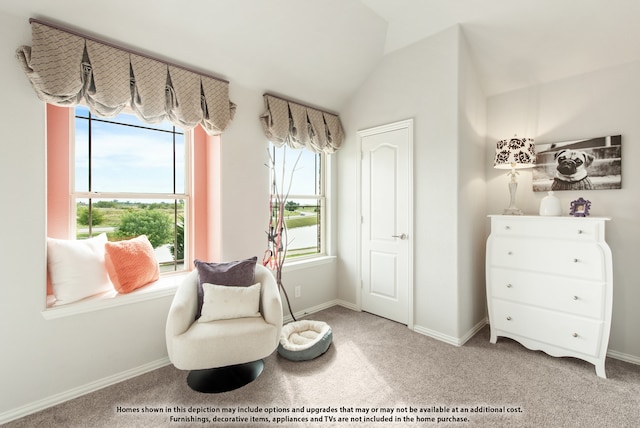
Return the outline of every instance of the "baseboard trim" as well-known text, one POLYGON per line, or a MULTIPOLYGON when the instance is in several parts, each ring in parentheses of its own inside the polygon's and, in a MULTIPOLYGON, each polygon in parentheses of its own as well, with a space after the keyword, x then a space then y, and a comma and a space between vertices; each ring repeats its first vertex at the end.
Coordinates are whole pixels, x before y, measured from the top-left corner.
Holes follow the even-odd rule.
MULTIPOLYGON (((329 301, 322 304, 311 307, 294 313, 295 318, 301 318, 326 309, 330 308, 334 306, 340 306, 354 311, 361 312, 361 309, 356 305, 346 301, 338 299, 329 301)), ((294 320, 290 315, 285 315, 283 321, 284 323, 288 323, 294 320)))
MULTIPOLYGON (((319 305, 314 306, 294 313, 294 316, 296 319, 301 318, 314 313, 324 310, 337 305, 337 300, 332 300, 319 305)), ((288 323, 293 321, 293 317, 289 314, 284 316, 283 322, 288 323)))
POLYGON ((358 305, 354 304, 353 303, 338 299, 338 300, 335 301, 336 305, 358 312, 362 311, 360 307, 358 305))
POLYGON ((640 357, 620 352, 613 350, 608 350, 607 355, 609 357, 626 362, 638 365, 640 365, 640 357))
POLYGON ((130 369, 71 389, 45 398, 5 412, 0 413, 0 425, 23 417, 70 400, 132 378, 168 365, 170 362, 168 356, 140 366, 130 369))
POLYGON ((461 341, 459 346, 462 346, 483 328, 487 325, 488 325, 488 318, 486 317, 479 322, 461 338, 461 341))
POLYGON ((462 337, 457 337, 443 334, 443 333, 433 330, 418 325, 414 325, 414 331, 427 336, 458 347, 462 346, 488 323, 487 318, 484 318, 474 326, 466 333, 462 337))

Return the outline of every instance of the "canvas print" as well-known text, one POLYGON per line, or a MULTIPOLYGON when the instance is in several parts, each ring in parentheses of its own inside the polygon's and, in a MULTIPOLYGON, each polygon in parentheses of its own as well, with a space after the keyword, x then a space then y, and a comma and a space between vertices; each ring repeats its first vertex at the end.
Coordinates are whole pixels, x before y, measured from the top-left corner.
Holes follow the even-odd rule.
POLYGON ((533 191, 587 190, 620 189, 622 185, 621 156, 621 135, 594 138, 546 144, 536 144, 536 165, 533 170, 533 191))

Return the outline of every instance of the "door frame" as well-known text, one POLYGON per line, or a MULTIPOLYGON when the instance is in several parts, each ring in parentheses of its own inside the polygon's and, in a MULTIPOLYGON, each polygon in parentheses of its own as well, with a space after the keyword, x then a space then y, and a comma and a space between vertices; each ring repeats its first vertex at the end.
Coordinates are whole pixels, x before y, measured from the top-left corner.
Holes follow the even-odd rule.
POLYGON ((357 132, 357 152, 356 173, 357 177, 356 196, 356 220, 358 227, 356 227, 357 279, 358 283, 357 304, 358 309, 362 311, 362 295, 364 288, 362 270, 362 227, 363 221, 362 198, 362 186, 363 182, 362 169, 363 154, 362 149, 362 138, 369 136, 401 129, 408 129, 408 154, 409 158, 408 165, 409 185, 408 194, 410 195, 407 212, 408 220, 408 234, 410 241, 408 249, 408 267, 409 271, 407 276, 409 279, 407 301, 407 326, 410 330, 414 330, 414 248, 415 244, 414 225, 414 182, 413 151, 414 143, 413 118, 400 121, 361 130, 357 132))

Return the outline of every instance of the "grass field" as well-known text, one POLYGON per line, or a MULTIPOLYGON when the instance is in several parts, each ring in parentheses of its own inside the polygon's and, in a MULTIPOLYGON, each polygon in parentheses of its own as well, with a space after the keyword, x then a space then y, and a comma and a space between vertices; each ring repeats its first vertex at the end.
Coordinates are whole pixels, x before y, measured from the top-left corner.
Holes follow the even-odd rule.
MULTIPOLYGON (((151 208, 157 210, 164 212, 170 217, 174 217, 174 210, 173 203, 167 203, 167 202, 150 204, 130 202, 125 202, 111 201, 107 202, 103 201, 102 203, 98 202, 92 212, 97 213, 103 218, 101 222, 93 225, 94 227, 105 228, 115 228, 119 225, 121 216, 126 212, 151 208)), ((318 225, 318 220, 315 206, 300 206, 294 212, 285 211, 285 220, 288 228, 293 228, 318 225)), ((87 225, 76 224, 78 229, 87 229, 87 225)), ((86 204, 78 203, 78 210, 86 208, 86 204)), ((86 233, 78 232, 78 237, 88 237, 86 233)))

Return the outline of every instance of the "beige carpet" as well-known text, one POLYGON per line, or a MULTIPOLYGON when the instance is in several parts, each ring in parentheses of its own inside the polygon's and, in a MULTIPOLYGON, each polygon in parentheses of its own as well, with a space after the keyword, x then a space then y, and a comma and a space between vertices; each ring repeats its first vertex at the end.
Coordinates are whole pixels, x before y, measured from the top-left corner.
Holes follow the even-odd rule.
POLYGON ((326 354, 310 362, 290 362, 274 354, 265 360, 265 371, 256 381, 243 388, 228 393, 207 395, 191 391, 186 383, 186 373, 169 366, 12 422, 6 427, 191 427, 200 426, 245 427, 277 426, 284 427, 385 427, 389 426, 520 427, 640 427, 640 366, 611 359, 607 360, 607 380, 598 378, 592 365, 573 358, 553 358, 541 352, 530 351, 513 341, 501 337, 496 345, 489 344, 489 330, 487 326, 462 347, 455 347, 410 331, 404 326, 372 315, 335 307, 312 315, 311 319, 326 321, 333 327, 334 341, 326 354))

